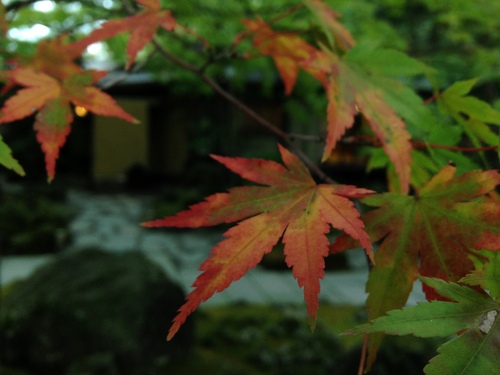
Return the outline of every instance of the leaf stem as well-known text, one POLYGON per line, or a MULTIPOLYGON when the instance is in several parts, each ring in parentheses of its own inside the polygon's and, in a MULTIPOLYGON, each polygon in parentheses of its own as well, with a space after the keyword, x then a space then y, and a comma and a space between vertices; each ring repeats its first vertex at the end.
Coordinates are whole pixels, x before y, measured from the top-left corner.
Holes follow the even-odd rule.
POLYGON ((364 372, 365 362, 367 354, 367 350, 369 338, 369 334, 367 333, 365 333, 363 343, 361 354, 360 362, 358 370, 358 375, 363 375, 364 372))

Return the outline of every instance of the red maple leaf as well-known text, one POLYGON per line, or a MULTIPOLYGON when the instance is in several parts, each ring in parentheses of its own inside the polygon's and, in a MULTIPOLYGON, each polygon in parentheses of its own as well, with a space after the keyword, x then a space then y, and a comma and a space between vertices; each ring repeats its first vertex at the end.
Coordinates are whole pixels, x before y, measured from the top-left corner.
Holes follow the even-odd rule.
MULTIPOLYGON (((367 232, 373 242, 382 241, 375 256, 375 265, 370 273, 367 285, 369 320, 382 316, 385 312, 402 307, 406 302, 418 275, 433 277, 456 282, 475 269, 469 257, 470 249, 500 251, 500 203, 482 196, 494 190, 500 183, 500 176, 497 171, 473 171, 454 177, 456 166, 448 165, 435 176, 414 196, 387 193, 363 199, 363 203, 377 207, 363 216, 367 232)), ((333 253, 360 246, 349 237, 342 235, 329 248, 333 253)), ((441 298, 432 290, 424 286, 424 290, 429 300, 441 298)), ((381 340, 372 340, 370 344, 373 359, 381 340)))
POLYGON ((121 33, 130 32, 130 38, 126 50, 128 58, 126 69, 129 69, 135 59, 138 52, 143 49, 146 44, 151 41, 160 26, 167 31, 173 31, 176 26, 176 22, 170 10, 162 10, 158 0, 137 0, 136 2, 144 6, 144 10, 135 15, 125 18, 107 21, 99 28, 90 33, 89 35, 78 42, 74 43, 77 49, 85 48, 90 44, 111 38, 121 33))
POLYGON ((266 186, 252 186, 231 188, 228 193, 219 193, 207 197, 205 202, 199 203, 176 215, 145 223, 145 227, 199 227, 241 221, 224 234, 227 238, 218 244, 211 252, 212 256, 199 267, 203 272, 192 285, 196 288, 187 296, 187 301, 180 309, 169 332, 168 339, 172 338, 189 315, 204 301, 208 299, 216 292, 222 291, 259 263, 265 253, 269 253, 282 236, 287 266, 291 267, 300 287, 304 287, 304 295, 312 328, 316 317, 320 287, 319 281, 324 275, 324 258, 328 253, 328 240, 326 236, 332 226, 343 231, 361 243, 368 255, 372 257, 372 246, 357 212, 349 199, 372 195, 372 191, 345 185, 316 184, 303 163, 294 155, 280 145, 280 150, 285 166, 272 161, 256 159, 232 158, 217 156, 212 157, 243 178, 266 186))
POLYGON ((254 35, 253 43, 256 49, 266 56, 272 57, 284 82, 286 94, 290 94, 295 84, 300 69, 303 69, 327 86, 327 77, 324 72, 310 64, 304 64, 315 57, 319 51, 296 34, 288 32, 275 32, 261 19, 255 20, 241 20, 245 25, 254 35))

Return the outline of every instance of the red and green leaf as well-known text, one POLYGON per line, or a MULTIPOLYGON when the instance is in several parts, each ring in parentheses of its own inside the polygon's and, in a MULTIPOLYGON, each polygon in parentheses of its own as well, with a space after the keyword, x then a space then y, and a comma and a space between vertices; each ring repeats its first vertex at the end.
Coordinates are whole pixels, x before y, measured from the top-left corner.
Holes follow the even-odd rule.
POLYGON ((339 14, 329 7, 321 0, 304 0, 305 5, 311 10, 318 20, 325 31, 332 45, 333 40, 340 50, 346 51, 355 45, 355 40, 347 28, 337 20, 340 16, 339 14))
POLYGON ((59 155, 59 150, 65 143, 67 137, 71 130, 70 124, 73 120, 72 110, 67 99, 62 97, 57 97, 49 102, 37 113, 34 128, 37 133, 37 139, 40 144, 45 155, 45 160, 49 181, 54 180, 56 161, 59 155))
POLYGON ((403 121, 385 99, 383 91, 373 85, 363 72, 352 68, 342 60, 330 54, 325 67, 331 71, 330 81, 328 87, 328 132, 323 157, 324 161, 329 157, 339 139, 344 135, 346 130, 352 127, 358 110, 363 114, 392 162, 399 176, 399 180, 402 193, 408 193, 411 174, 411 149, 410 136, 403 121))
MULTIPOLYGON (((493 190, 500 182, 500 175, 495 171, 474 171, 454 177, 456 168, 450 164, 444 168, 425 185, 416 196, 410 196, 388 193, 364 199, 364 203, 378 208, 367 213, 363 218, 366 225, 366 230, 373 242, 382 241, 375 257, 375 265, 371 271, 367 285, 369 318, 373 319, 383 315, 386 311, 402 307, 406 302, 415 280, 418 274, 456 282, 475 269, 469 255, 470 249, 500 250, 500 205, 495 201, 482 199, 482 196, 493 190)), ((330 251, 335 252, 359 246, 351 239, 342 234, 331 247, 330 251)), ((371 353, 371 363, 381 341, 375 338, 370 345, 371 353)), ((424 290, 428 299, 440 298, 433 290, 425 287, 424 290)))
POLYGON ((332 226, 343 231, 361 243, 368 255, 372 257, 372 246, 357 212, 349 198, 358 198, 373 194, 369 190, 343 185, 316 184, 302 162, 280 145, 280 150, 284 165, 260 159, 249 159, 212 156, 218 161, 234 172, 251 181, 266 186, 249 186, 230 189, 228 193, 219 193, 207 197, 205 202, 199 203, 176 215, 142 224, 148 227, 200 227, 235 222, 240 222, 225 233, 226 239, 218 244, 211 252, 212 256, 199 267, 203 272, 192 285, 196 288, 187 296, 187 302, 180 308, 167 337, 172 338, 189 315, 203 302, 215 293, 223 290, 259 263, 265 253, 269 253, 282 236, 287 265, 293 268, 293 273, 304 293, 308 313, 313 327, 318 306, 319 281, 324 275, 324 259, 328 254, 328 241, 326 235, 332 226))

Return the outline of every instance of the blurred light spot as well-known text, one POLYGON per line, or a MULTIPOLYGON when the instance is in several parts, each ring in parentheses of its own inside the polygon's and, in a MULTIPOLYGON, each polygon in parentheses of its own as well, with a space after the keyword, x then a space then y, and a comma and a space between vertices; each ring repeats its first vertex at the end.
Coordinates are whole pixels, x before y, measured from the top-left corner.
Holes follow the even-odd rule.
POLYGON ((103 7, 107 9, 111 9, 112 8, 114 4, 112 0, 104 0, 102 3, 103 7))
POLYGON ((11 28, 8 33, 8 36, 12 39, 23 41, 37 41, 49 35, 51 31, 47 26, 40 24, 35 24, 29 27, 25 26, 17 28, 11 28))
POLYGON ((66 4, 63 5, 66 11, 70 13, 72 13, 80 11, 82 7, 82 4, 78 2, 74 2, 66 4))
POLYGON ((103 52, 103 44, 100 42, 96 43, 94 43, 90 45, 87 47, 87 51, 88 53, 93 55, 97 55, 103 52))
POLYGON ((85 108, 81 106, 76 106, 74 110, 76 115, 79 117, 84 117, 88 114, 88 110, 85 108))
POLYGON ((43 1, 38 1, 33 4, 32 8, 37 11, 42 12, 50 12, 54 10, 55 8, 55 4, 53 1, 47 0, 41 0, 43 1))

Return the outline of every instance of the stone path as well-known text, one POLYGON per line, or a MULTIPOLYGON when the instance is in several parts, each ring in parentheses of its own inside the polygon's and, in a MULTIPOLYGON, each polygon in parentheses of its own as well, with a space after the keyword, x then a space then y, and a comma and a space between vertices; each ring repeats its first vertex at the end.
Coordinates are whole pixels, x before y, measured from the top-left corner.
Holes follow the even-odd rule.
MULTIPOLYGON (((199 273, 198 268, 214 245, 222 239, 222 235, 195 229, 179 232, 169 232, 159 229, 143 229, 138 223, 155 217, 148 217, 146 210, 150 207, 151 198, 121 194, 107 195, 78 191, 69 191, 68 196, 69 203, 77 207, 78 213, 69 227, 73 240, 68 251, 95 247, 114 252, 140 251, 159 264, 169 275, 177 280, 187 292, 191 291, 191 286, 199 273)), ((271 271, 258 267, 250 270, 247 274, 224 291, 215 295, 201 306, 206 306, 226 303, 245 302, 268 304, 303 303, 303 293, 290 271, 271 271)), ((320 300, 332 304, 363 305, 366 299, 364 290, 367 274, 363 252, 359 249, 347 252, 351 270, 340 272, 327 272, 321 283, 320 300)), ((1 284, 29 275, 35 268, 51 259, 50 255, 40 257, 4 257, 0 277, 1 284)), ((408 303, 413 304, 424 299, 421 286, 417 283, 408 303)))

